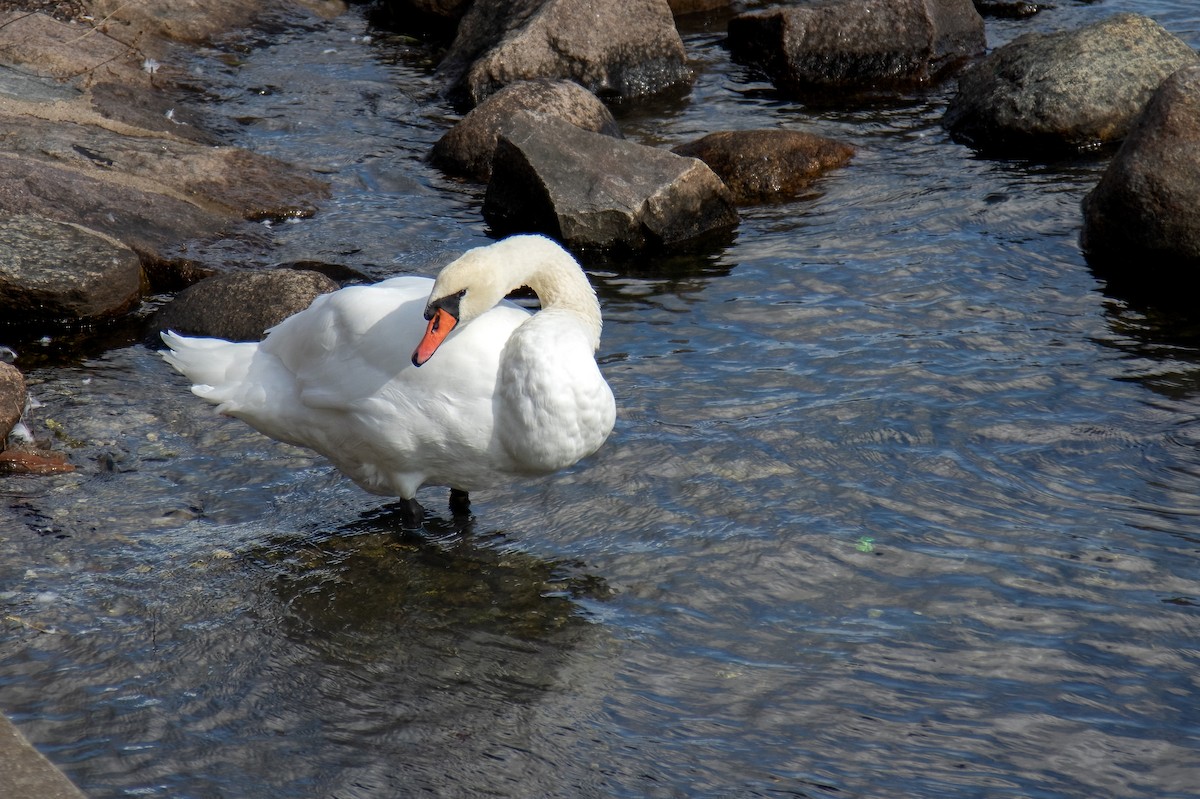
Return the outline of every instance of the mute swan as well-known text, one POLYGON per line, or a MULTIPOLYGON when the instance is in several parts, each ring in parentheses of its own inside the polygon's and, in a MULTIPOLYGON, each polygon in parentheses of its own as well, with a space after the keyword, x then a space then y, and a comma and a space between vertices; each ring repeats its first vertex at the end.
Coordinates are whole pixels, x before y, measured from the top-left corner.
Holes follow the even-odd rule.
POLYGON ((191 391, 270 437, 318 451, 367 492, 400 497, 404 527, 420 527, 424 514, 414 495, 424 484, 449 485, 455 513, 468 509, 468 492, 513 476, 547 474, 567 467, 600 448, 615 422, 615 400, 594 359, 603 325, 596 295, 575 259, 555 242, 537 235, 520 235, 468 251, 441 271, 436 280, 410 276, 394 277, 374 285, 350 287, 317 298, 312 305, 271 329, 262 343, 240 343, 163 333, 166 360, 194 383, 191 391), (502 298, 523 285, 535 291, 543 309, 534 314, 502 298))

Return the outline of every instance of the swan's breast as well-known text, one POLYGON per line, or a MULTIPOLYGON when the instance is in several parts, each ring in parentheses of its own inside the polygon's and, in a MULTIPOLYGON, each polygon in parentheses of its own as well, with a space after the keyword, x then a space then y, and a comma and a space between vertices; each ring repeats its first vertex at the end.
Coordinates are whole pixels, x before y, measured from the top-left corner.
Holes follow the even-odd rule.
POLYGON ((607 438, 615 421, 615 403, 611 390, 598 369, 592 350, 590 333, 568 313, 543 310, 515 331, 504 348, 497 383, 497 436, 523 472, 549 472, 567 467, 597 450, 607 438))

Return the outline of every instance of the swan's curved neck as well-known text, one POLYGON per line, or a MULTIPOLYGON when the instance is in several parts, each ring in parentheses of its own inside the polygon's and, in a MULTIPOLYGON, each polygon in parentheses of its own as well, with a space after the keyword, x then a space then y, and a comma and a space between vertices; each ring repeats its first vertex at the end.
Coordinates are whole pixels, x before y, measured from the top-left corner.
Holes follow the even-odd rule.
POLYGON ((538 296, 543 312, 561 310, 572 313, 588 330, 594 350, 598 349, 602 327, 601 309, 596 294, 582 270, 573 262, 564 262, 558 259, 530 262, 530 269, 520 284, 529 288, 538 296))
POLYGON ((425 311, 425 319, 434 319, 436 311, 454 307, 450 314, 465 324, 489 310, 510 292, 524 286, 533 290, 540 300, 543 312, 565 312, 579 322, 589 334, 593 349, 598 349, 602 324, 599 304, 594 290, 576 260, 558 244, 542 236, 529 234, 514 236, 487 246, 472 249, 443 269, 435 281, 425 311))

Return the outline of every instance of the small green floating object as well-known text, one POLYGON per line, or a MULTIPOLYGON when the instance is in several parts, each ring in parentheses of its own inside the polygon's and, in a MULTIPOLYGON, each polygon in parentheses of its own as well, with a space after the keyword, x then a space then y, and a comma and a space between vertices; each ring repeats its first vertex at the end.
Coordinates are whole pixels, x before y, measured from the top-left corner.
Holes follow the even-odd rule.
POLYGON ((874 538, 865 536, 861 536, 857 541, 856 548, 859 552, 868 553, 874 551, 874 538))

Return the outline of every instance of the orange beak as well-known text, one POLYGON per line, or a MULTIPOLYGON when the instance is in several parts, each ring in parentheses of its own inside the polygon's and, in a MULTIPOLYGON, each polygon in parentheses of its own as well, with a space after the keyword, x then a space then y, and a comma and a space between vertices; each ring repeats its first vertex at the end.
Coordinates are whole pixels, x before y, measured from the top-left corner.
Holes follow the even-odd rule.
POLYGON ((425 364, 443 342, 455 326, 458 320, 450 313, 439 307, 429 322, 424 336, 414 351, 411 362, 418 367, 425 364))

